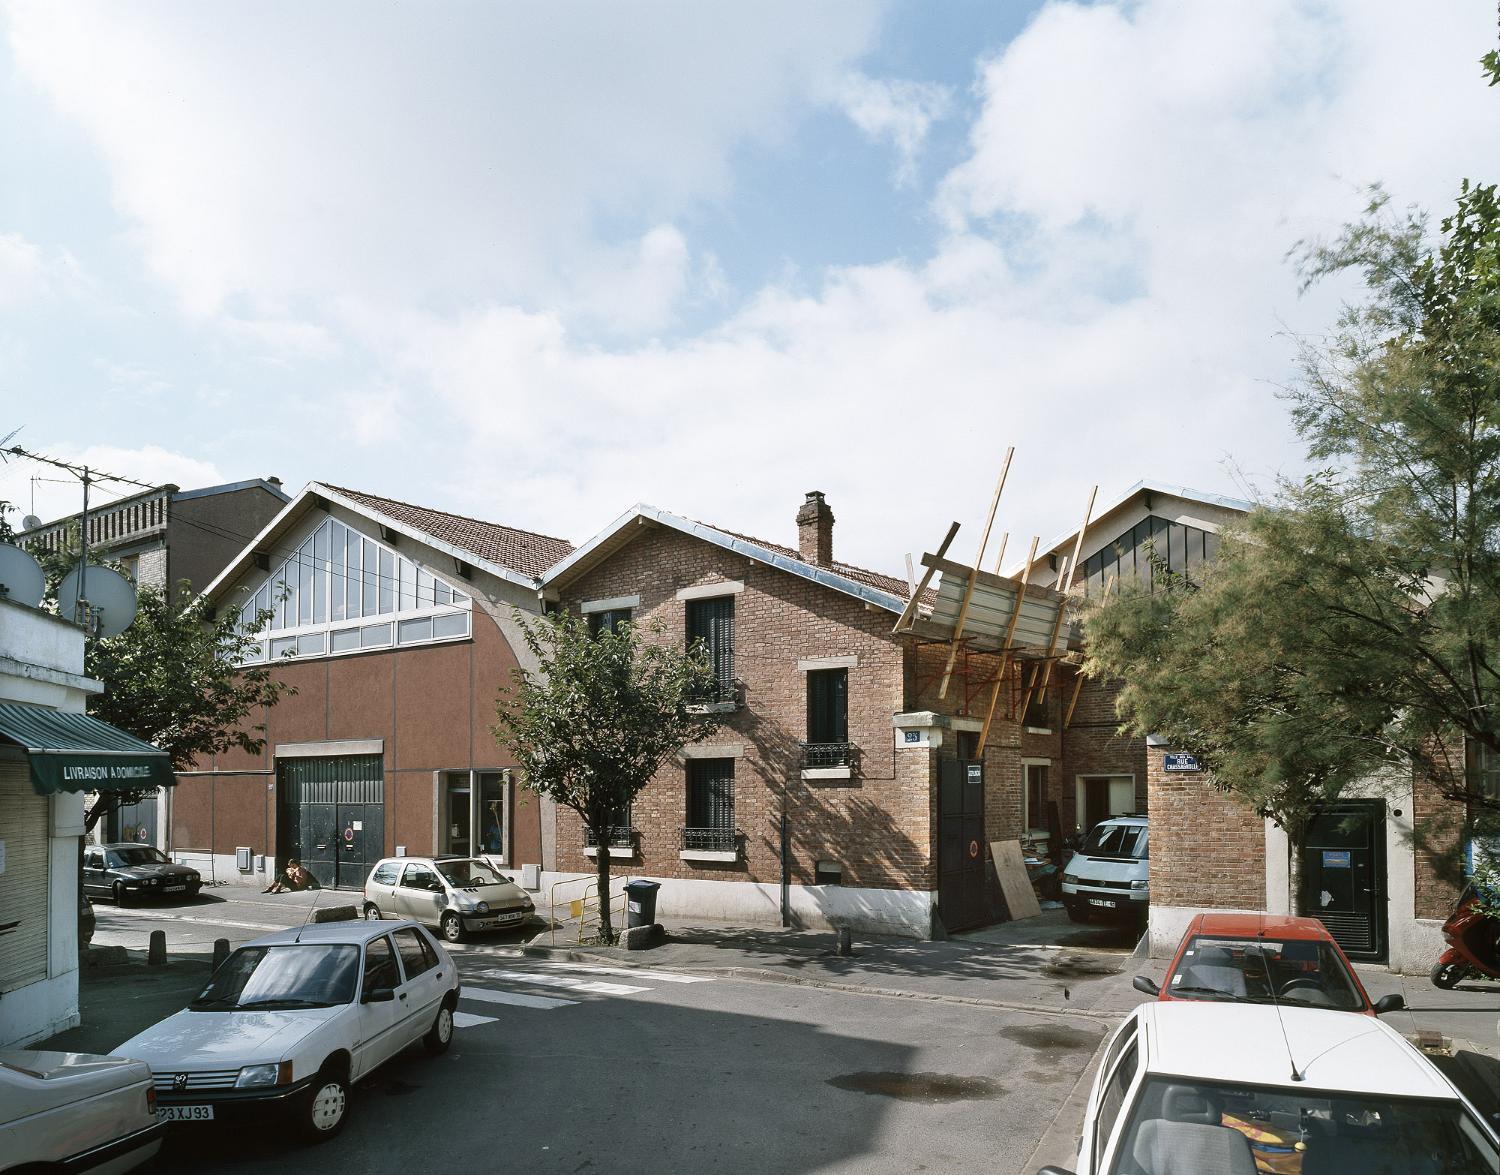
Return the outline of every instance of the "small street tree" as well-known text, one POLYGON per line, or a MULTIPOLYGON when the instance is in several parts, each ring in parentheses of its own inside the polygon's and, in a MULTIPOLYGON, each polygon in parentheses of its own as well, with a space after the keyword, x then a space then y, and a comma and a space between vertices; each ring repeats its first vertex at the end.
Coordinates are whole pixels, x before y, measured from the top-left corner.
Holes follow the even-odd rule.
MULTIPOLYGON (((106 689, 89 701, 88 713, 168 752, 173 770, 189 769, 197 758, 237 748, 254 753, 265 748, 264 724, 248 720, 295 689, 275 678, 274 667, 244 665, 259 628, 269 622, 268 610, 253 630, 241 628, 236 609, 212 617, 201 598, 175 608, 165 593, 151 585, 139 588, 135 623, 118 635, 88 641, 85 672, 103 682, 106 689)), ((113 808, 138 801, 153 793, 105 792, 96 796, 85 821, 89 831, 113 808)))
POLYGON ((522 786, 576 812, 595 843, 602 941, 612 943, 615 937, 609 904, 611 830, 626 823, 629 806, 658 770, 685 745, 703 740, 719 726, 721 717, 692 708, 691 699, 704 696, 715 684, 714 669, 700 647, 686 652, 643 637, 660 635, 660 625, 641 630, 627 623, 592 634, 586 621, 562 611, 542 617, 519 616, 538 668, 514 671, 515 686, 498 698, 496 737, 510 748, 523 773, 522 786))
MULTIPOLYGON (((270 610, 257 617, 254 626, 241 629, 235 610, 214 617, 202 600, 193 600, 185 582, 178 595, 189 603, 174 607, 168 594, 150 585, 137 589, 138 612, 131 626, 116 636, 87 640, 84 673, 103 682, 104 691, 88 700, 88 713, 168 752, 173 770, 188 769, 197 757, 237 748, 257 753, 265 746, 264 725, 246 722, 254 714, 295 689, 277 680, 269 666, 243 665, 258 633, 270 621, 270 610)), ((45 603, 56 601, 58 583, 80 557, 76 525, 58 549, 32 548, 47 577, 45 603)), ((90 831, 113 810, 148 798, 155 789, 91 793, 84 826, 90 831)), ((6 515, 12 507, 0 501, 0 542, 14 538, 6 515)))

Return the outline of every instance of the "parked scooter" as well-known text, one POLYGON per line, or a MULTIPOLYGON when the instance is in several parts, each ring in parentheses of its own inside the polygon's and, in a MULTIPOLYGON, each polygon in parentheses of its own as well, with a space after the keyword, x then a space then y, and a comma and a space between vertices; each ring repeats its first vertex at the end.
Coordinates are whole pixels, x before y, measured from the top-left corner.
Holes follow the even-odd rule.
POLYGON ((1431 982, 1440 989, 1450 989, 1466 978, 1486 978, 1500 980, 1500 920, 1486 916, 1479 908, 1474 888, 1471 883, 1463 890, 1442 929, 1448 947, 1430 973, 1431 982))

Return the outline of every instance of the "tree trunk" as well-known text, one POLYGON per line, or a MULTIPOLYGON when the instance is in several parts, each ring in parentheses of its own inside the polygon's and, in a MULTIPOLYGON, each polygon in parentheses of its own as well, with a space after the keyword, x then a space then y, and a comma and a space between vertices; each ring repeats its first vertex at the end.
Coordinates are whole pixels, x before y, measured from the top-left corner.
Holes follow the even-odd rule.
POLYGON ((597 848, 596 867, 600 914, 600 938, 603 945, 613 945, 615 940, 611 917, 610 900, 610 874, 611 860, 609 846, 611 828, 607 827, 594 830, 597 848))
POLYGON ((1293 916, 1302 916, 1301 900, 1303 871, 1303 842, 1305 838, 1305 830, 1300 829, 1295 832, 1288 830, 1288 908, 1293 916))
POLYGON ((95 793, 97 797, 96 802, 86 811, 84 837, 92 832, 102 818, 117 806, 117 797, 112 795, 107 796, 101 793, 95 793))

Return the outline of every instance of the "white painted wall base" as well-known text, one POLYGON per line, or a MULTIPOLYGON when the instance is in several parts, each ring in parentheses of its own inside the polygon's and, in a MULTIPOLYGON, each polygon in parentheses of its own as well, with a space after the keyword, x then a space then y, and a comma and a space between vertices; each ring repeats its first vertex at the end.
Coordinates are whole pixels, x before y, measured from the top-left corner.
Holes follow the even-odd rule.
POLYGON ((1232 909, 1214 909, 1202 907, 1167 907, 1152 904, 1148 912, 1149 955, 1153 958, 1170 958, 1175 952, 1189 923, 1196 915, 1206 913, 1229 914, 1241 913, 1250 914, 1264 914, 1264 910, 1232 909))
MULTIPOLYGON (((828 929, 847 927, 853 931, 921 939, 930 938, 936 892, 852 887, 790 885, 789 890, 792 921, 797 928, 828 929)), ((772 926, 780 925, 780 884, 662 878, 631 874, 612 878, 613 889, 636 877, 657 881, 662 887, 657 896, 657 916, 672 919, 702 918, 722 922, 772 926)), ((546 915, 555 884, 557 901, 563 902, 580 897, 591 874, 542 873, 540 891, 535 895, 539 913, 546 915)), ((505 869, 506 874, 519 881, 519 869, 505 869)))
POLYGON ((79 972, 76 968, 27 986, 6 992, 0 1003, 0 1048, 19 1048, 81 1024, 78 1002, 79 972))
MULTIPOLYGON (((276 861, 270 857, 265 860, 266 868, 264 872, 243 872, 238 868, 235 854, 213 854, 206 852, 171 850, 167 854, 174 862, 198 869, 206 886, 211 882, 234 884, 255 884, 268 885, 276 870, 276 861)), ((252 866, 255 859, 252 854, 252 866)))
POLYGON ((1442 920, 1410 918, 1399 922, 1393 917, 1390 933, 1389 971, 1410 974, 1428 974, 1446 947, 1446 943, 1441 932, 1442 920))

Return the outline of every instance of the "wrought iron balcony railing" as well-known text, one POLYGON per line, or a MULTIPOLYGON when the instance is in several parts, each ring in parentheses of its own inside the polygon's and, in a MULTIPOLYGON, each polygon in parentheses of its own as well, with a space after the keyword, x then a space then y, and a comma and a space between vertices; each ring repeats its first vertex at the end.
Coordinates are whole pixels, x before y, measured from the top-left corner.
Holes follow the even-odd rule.
POLYGON ((732 678, 721 678, 700 689, 692 691, 688 697, 688 705, 694 707, 730 707, 737 706, 739 702, 739 683, 732 678))
POLYGON ((854 744, 847 742, 805 742, 801 744, 802 750, 802 765, 806 768, 826 768, 851 766, 856 748, 854 744))
POLYGON ((682 851, 733 852, 738 851, 740 834, 733 829, 683 827, 682 851))
MULTIPOLYGON (((608 831, 607 844, 610 849, 628 849, 633 847, 634 828, 627 826, 611 827, 608 831)), ((585 848, 598 848, 597 839, 591 830, 584 828, 584 840, 585 848)))

